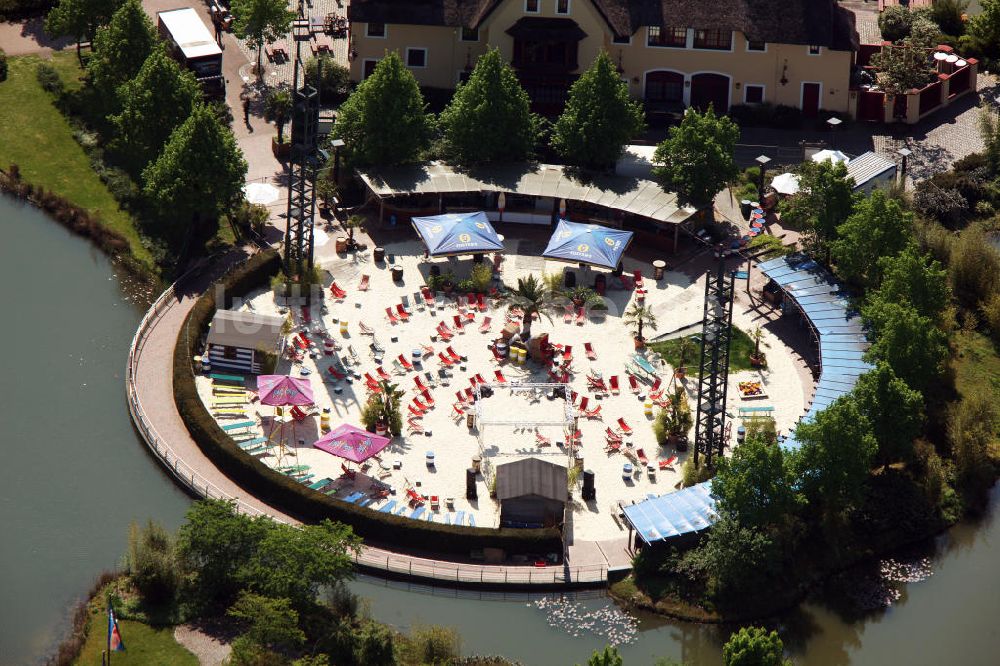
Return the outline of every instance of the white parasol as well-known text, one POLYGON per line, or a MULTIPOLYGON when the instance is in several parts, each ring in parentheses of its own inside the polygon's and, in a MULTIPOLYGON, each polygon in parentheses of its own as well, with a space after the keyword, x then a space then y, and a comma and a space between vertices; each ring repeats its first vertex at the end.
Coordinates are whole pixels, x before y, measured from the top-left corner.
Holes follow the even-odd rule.
POLYGON ((277 201, 280 195, 279 189, 267 183, 248 183, 243 189, 246 198, 249 203, 264 205, 277 201))
POLYGON ((795 174, 786 172, 775 177, 771 182, 771 186, 780 194, 792 195, 798 193, 800 188, 799 180, 799 176, 795 174))
POLYGON ((846 154, 838 150, 823 149, 812 155, 811 159, 816 163, 828 160, 834 163, 847 163, 851 160, 846 154))

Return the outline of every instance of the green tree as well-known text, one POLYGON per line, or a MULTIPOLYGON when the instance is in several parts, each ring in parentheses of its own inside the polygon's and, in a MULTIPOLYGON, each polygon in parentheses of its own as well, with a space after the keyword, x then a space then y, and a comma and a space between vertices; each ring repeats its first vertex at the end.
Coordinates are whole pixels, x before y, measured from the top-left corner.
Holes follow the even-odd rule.
POLYGON ((623 666, 623 659, 619 654, 615 646, 607 645, 603 651, 595 651, 587 662, 587 666, 623 666))
POLYGON ((190 220, 193 224, 186 231, 197 235, 204 233, 202 219, 213 222, 208 228, 214 233, 214 225, 221 213, 235 205, 242 197, 242 190, 248 167, 230 129, 222 125, 209 107, 199 104, 192 111, 190 115, 170 136, 159 157, 143 169, 144 194, 159 212, 181 222, 190 220))
POLYGON ((607 53, 602 51, 591 66, 571 86, 564 110, 553 126, 551 142, 555 151, 571 163, 585 168, 604 169, 612 167, 621 156, 629 140, 644 129, 644 117, 641 105, 629 97, 627 85, 621 78, 607 53))
POLYGON ((831 242, 836 239, 837 229, 852 214, 858 198, 853 192, 854 181, 848 174, 845 164, 825 160, 817 163, 810 160, 800 165, 800 191, 789 199, 782 215, 782 221, 805 231, 805 247, 817 257, 824 257, 829 265, 831 254, 831 242))
POLYGON ((884 257, 879 260, 879 269, 882 276, 881 284, 875 296, 885 302, 908 303, 921 315, 936 320, 949 304, 951 296, 946 269, 929 255, 923 255, 915 245, 911 245, 894 257, 884 257))
POLYGON ((332 135, 345 140, 344 157, 348 163, 360 166, 380 165, 384 166, 416 162, 429 146, 433 122, 425 111, 425 103, 416 80, 396 52, 389 52, 376 66, 372 74, 364 80, 341 106, 332 135))
POLYGON ((936 25, 928 19, 919 16, 911 23, 910 34, 897 45, 885 45, 880 52, 873 55, 870 63, 875 67, 877 79, 880 85, 888 94, 895 95, 902 94, 911 89, 920 89, 934 80, 935 70, 928 57, 927 49, 933 47, 939 39, 940 35, 936 25))
POLYGON ((993 294, 1000 292, 1000 251, 993 247, 984 232, 983 228, 978 225, 972 225, 964 230, 953 244, 949 259, 950 283, 955 296, 966 307, 973 308, 993 294))
POLYGON ((781 551, 769 533, 741 525, 734 515, 726 511, 720 511, 718 518, 700 546, 684 555, 678 566, 679 572, 691 576, 706 576, 708 595, 723 602, 767 588, 773 578, 782 568, 781 551))
POLYGON ((731 458, 724 458, 719 463, 716 475, 712 480, 712 494, 718 498, 719 508, 734 516, 741 526, 752 528, 762 528, 783 523, 794 510, 797 500, 793 485, 793 478, 780 447, 767 441, 766 437, 758 433, 745 439, 744 443, 736 448, 731 458))
POLYGON ((288 90, 278 89, 271 92, 265 99, 264 118, 269 122, 274 122, 277 128, 279 143, 283 142, 283 130, 291 115, 293 106, 292 94, 288 90))
POLYGON ((545 287, 543 282, 539 281, 532 273, 525 278, 518 278, 517 288, 511 291, 509 302, 509 310, 520 310, 522 319, 521 328, 522 338, 529 339, 533 318, 537 315, 543 314, 548 317, 549 310, 553 307, 553 299, 551 294, 545 287))
POLYGON ((263 45, 272 43, 288 33, 296 13, 288 9, 288 3, 284 0, 232 0, 231 9, 233 17, 232 31, 237 37, 248 40, 257 51, 256 69, 258 78, 263 77, 262 60, 263 45))
POLYGON ((723 658, 725 666, 791 666, 791 661, 783 658, 783 643, 776 631, 767 632, 764 628, 751 626, 741 628, 730 637, 723 648, 723 658))
POLYGON ((49 36, 58 37, 69 36, 77 41, 77 58, 81 57, 80 44, 84 41, 95 36, 98 27, 109 22, 114 14, 123 4, 124 0, 59 0, 46 17, 44 27, 49 36))
POLYGON ((178 537, 178 551, 185 568, 191 578, 191 587, 197 598, 207 607, 228 606, 240 591, 245 590, 277 599, 288 599, 294 608, 309 608, 321 587, 330 587, 352 576, 352 554, 360 545, 348 526, 327 521, 297 529, 263 516, 252 518, 236 512, 232 503, 215 500, 202 500, 191 506, 178 537))
POLYGON ((288 599, 268 597, 243 590, 235 603, 227 610, 227 615, 236 619, 244 626, 244 632, 241 637, 252 644, 268 649, 300 646, 305 640, 305 635, 299 627, 299 615, 292 607, 288 599))
POLYGON ((156 158, 173 131, 186 120, 201 97, 201 90, 192 73, 181 69, 162 47, 156 47, 143 64, 135 78, 127 82, 118 89, 118 98, 121 103, 121 112, 109 118, 117 133, 111 145, 122 157, 133 173, 139 173, 156 158))
POLYGON ((910 461, 913 456, 913 442, 920 433, 923 423, 923 397, 921 393, 910 388, 903 380, 899 379, 888 364, 883 361, 878 363, 875 368, 860 377, 853 391, 857 404, 870 423, 878 446, 875 461, 885 466, 896 461, 910 461))
POLYGON ((172 600, 180 582, 173 541, 170 535, 161 524, 149 520, 143 528, 134 522, 130 525, 126 566, 130 579, 146 601, 156 604, 172 600))
POLYGON ((87 63, 87 69, 93 83, 98 89, 112 93, 136 76, 158 42, 155 29, 139 0, 126 0, 114 14, 108 24, 98 28, 93 40, 93 55, 87 63))
POLYGON ((450 160, 460 164, 524 161, 532 155, 540 133, 541 119, 530 111, 530 98, 519 82, 515 73, 497 49, 491 49, 479 58, 467 82, 459 85, 450 103, 440 115, 439 124, 445 143, 445 151, 450 160))
POLYGON ((911 387, 925 394, 941 376, 948 353, 947 337, 929 317, 922 316, 917 310, 908 304, 873 299, 862 310, 863 318, 874 334, 874 342, 866 355, 867 359, 874 362, 882 360, 888 363, 898 377, 911 387))
POLYGON ((930 17, 944 34, 953 37, 959 37, 965 32, 966 26, 962 16, 968 11, 969 0, 934 0, 930 12, 930 17))
POLYGON ((316 88, 319 93, 322 104, 338 104, 346 98, 350 90, 350 73, 347 67, 339 63, 333 55, 322 54, 306 60, 304 77, 307 84, 316 88))
POLYGON ((966 396, 951 407, 948 415, 947 436, 954 456, 957 486, 971 502, 977 504, 982 502, 994 481, 995 475, 994 465, 990 455, 990 448, 994 445, 1000 423, 1000 417, 992 395, 974 394, 966 396))
POLYGON ((853 213, 837 229, 837 238, 831 242, 832 257, 836 263, 838 274, 855 285, 871 288, 877 287, 881 281, 881 269, 880 258, 896 256, 912 242, 912 214, 903 209, 897 201, 887 198, 882 191, 877 190, 856 206, 853 213))
POLYGON ((1000 55, 1000 0, 980 0, 981 12, 969 18, 967 26, 967 33, 984 55, 995 58, 1000 55))
POLYGON ((791 465, 795 471, 797 485, 812 507, 834 524, 849 510, 861 501, 877 448, 871 425, 853 397, 844 396, 817 414, 813 420, 800 422, 796 428, 795 437, 802 446, 791 456, 791 465))
POLYGON ((356 663, 368 666, 393 666, 397 663, 394 648, 394 634, 384 625, 369 621, 358 634, 356 650, 356 663))
POLYGON ((894 42, 901 40, 909 36, 914 15, 907 7, 899 5, 887 6, 878 16, 878 23, 883 39, 894 42))
POLYGON ((716 116, 711 105, 704 113, 688 108, 679 126, 669 128, 668 138, 658 145, 654 154, 654 163, 661 165, 653 168, 653 174, 665 188, 674 189, 685 203, 692 203, 696 205, 710 205, 717 193, 736 177, 738 170, 735 160, 735 147, 739 137, 739 127, 725 115, 716 116))

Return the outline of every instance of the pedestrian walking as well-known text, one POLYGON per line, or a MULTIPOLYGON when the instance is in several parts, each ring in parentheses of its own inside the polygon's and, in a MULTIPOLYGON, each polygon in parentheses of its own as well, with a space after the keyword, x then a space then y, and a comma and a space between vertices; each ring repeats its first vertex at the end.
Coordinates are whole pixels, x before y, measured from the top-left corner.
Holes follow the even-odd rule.
POLYGON ((247 98, 243 98, 243 102, 244 122, 250 131, 254 131, 250 122, 250 100, 247 98))

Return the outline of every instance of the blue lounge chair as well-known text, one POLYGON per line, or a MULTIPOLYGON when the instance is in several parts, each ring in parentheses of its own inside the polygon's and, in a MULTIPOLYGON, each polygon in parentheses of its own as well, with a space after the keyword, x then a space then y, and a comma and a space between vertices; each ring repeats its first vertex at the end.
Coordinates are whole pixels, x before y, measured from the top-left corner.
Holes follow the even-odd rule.
POLYGON ((465 511, 458 511, 455 517, 454 525, 464 526, 465 522, 465 511))
POLYGON ((364 492, 355 492, 343 498, 343 501, 350 503, 354 503, 364 496, 364 492))
POLYGON ((423 506, 419 506, 415 509, 414 509, 409 518, 415 519, 419 519, 425 511, 425 509, 423 506))
POLYGON ((470 526, 475 527, 476 525, 475 518, 474 520, 474 516, 471 512, 468 514, 469 524, 470 526))
POLYGON ((444 516, 444 523, 447 525, 451 525, 452 523, 451 517, 450 513, 446 513, 444 516))
POLYGON ((408 512, 410 509, 406 504, 402 504, 398 510, 394 512, 394 515, 401 516, 408 512))
POLYGON ((377 510, 380 512, 384 512, 389 513, 395 508, 396 504, 396 500, 391 500, 377 510))

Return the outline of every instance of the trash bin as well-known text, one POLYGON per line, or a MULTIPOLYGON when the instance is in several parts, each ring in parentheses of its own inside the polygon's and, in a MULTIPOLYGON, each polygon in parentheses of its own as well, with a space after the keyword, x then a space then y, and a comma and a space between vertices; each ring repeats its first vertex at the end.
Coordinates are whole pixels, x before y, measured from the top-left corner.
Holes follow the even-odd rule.
POLYGON ((394 282, 398 282, 402 281, 403 277, 403 270, 402 266, 398 265, 393 265, 391 268, 392 279, 394 282))
POLYGON ((335 243, 335 250, 338 254, 342 254, 347 252, 347 237, 337 237, 335 243))
POLYGON ((658 281, 663 278, 666 266, 666 262, 663 260, 655 260, 652 262, 653 270, 653 279, 658 281))
POLYGON ((384 247, 375 247, 373 251, 373 259, 375 263, 380 263, 384 261, 385 255, 385 251, 384 247))
POLYGON ((747 199, 740 200, 740 210, 742 216, 745 220, 749 218, 752 206, 751 205, 751 201, 747 199))
POLYGON ((576 285, 576 274, 572 271, 567 270, 564 274, 564 286, 567 288, 574 288, 576 285))

